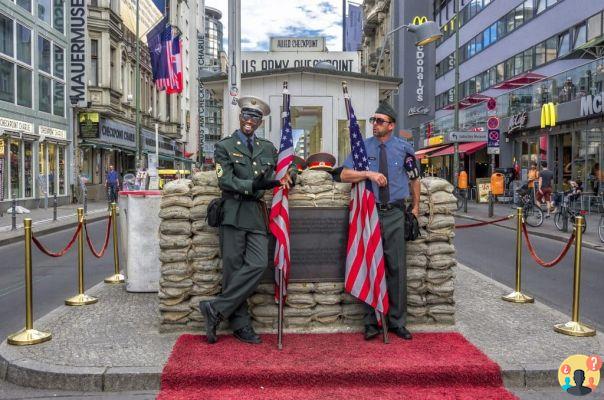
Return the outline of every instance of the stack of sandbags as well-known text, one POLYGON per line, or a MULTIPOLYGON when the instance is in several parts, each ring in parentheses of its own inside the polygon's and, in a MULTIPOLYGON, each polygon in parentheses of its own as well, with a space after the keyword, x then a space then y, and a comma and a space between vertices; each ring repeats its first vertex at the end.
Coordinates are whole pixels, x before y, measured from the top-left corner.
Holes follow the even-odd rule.
POLYGON ((192 274, 192 286, 190 290, 191 297, 189 303, 191 310, 189 327, 202 327, 203 318, 199 308, 199 302, 203 300, 209 300, 216 296, 221 291, 222 273, 222 268, 219 250, 219 228, 213 228, 207 225, 206 218, 208 204, 214 199, 221 196, 221 192, 219 188, 215 171, 196 172, 192 177, 193 185, 191 192, 192 199, 191 218, 191 230, 192 234, 191 247, 188 253, 189 264, 192 274))
POLYGON ((454 236, 454 229, 455 221, 452 213, 456 208, 456 199, 453 193, 453 187, 447 180, 429 177, 421 180, 420 215, 419 222, 423 239, 415 245, 416 249, 426 256, 427 266, 425 278, 425 285, 423 292, 426 304, 426 315, 430 321, 434 321, 442 323, 453 323, 455 309, 453 296, 454 286, 455 249, 452 243, 454 236))
POLYGON ((328 172, 315 170, 304 170, 297 178, 296 184, 289 194, 289 203, 290 207, 337 207, 348 206, 350 199, 350 195, 351 185, 344 183, 336 183, 328 172))
POLYGON ((191 279, 191 272, 187 260, 187 256, 191 243, 191 234, 190 211, 192 204, 192 200, 190 196, 191 180, 181 179, 167 183, 163 189, 159 215, 161 221, 159 229, 159 237, 161 270, 160 287, 159 291, 161 323, 167 325, 183 325, 187 323, 190 310, 188 301, 193 283, 191 279))

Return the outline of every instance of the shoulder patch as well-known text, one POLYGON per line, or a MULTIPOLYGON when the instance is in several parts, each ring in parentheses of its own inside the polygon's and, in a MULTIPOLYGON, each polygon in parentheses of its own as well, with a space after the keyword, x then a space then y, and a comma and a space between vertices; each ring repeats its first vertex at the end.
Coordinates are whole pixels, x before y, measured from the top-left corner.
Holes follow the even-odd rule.
POLYGON ((218 178, 222 177, 223 173, 224 172, 220 163, 216 163, 216 170, 217 176, 218 178))

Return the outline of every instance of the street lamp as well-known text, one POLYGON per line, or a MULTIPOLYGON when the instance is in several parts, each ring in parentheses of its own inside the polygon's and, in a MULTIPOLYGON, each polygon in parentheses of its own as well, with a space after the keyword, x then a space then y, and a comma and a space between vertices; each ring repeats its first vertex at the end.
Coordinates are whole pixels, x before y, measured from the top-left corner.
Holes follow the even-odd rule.
POLYGON ((402 25, 385 34, 385 41, 383 45, 377 62, 376 71, 377 76, 379 73, 379 69, 385 48, 387 45, 390 35, 404 28, 408 31, 414 33, 416 38, 415 46, 424 46, 441 38, 442 34, 437 24, 433 21, 426 21, 425 23, 417 25, 412 24, 406 25, 402 25))

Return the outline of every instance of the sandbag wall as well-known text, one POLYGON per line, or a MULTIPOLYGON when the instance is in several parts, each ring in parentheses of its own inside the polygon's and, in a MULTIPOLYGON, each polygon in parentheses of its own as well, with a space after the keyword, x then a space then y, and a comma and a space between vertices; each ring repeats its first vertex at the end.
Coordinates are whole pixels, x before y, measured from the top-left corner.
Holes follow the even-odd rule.
MULTIPOLYGON (((207 203, 220 196, 215 171, 195 173, 191 180, 172 181, 165 186, 161 204, 160 217, 162 221, 159 229, 162 265, 159 295, 160 301, 160 328, 162 332, 203 329, 203 319, 199 311, 199 301, 211 298, 220 292, 222 280, 218 230, 207 226, 205 220, 207 203)), ((408 322, 427 323, 454 323, 453 283, 455 260, 452 242, 454 221, 450 211, 455 210, 455 198, 452 194, 452 186, 441 178, 427 178, 422 181, 420 216, 419 220, 423 238, 407 243, 408 307, 408 322)), ((303 331, 338 331, 361 327, 364 310, 357 300, 344 292, 343 282, 295 282, 288 285, 288 296, 284 311, 286 328, 303 331)), ((350 199, 350 184, 335 183, 327 172, 306 170, 300 175, 296 187, 290 191, 290 207, 347 207, 350 199)), ((277 307, 274 301, 274 289, 272 284, 261 284, 248 302, 255 326, 261 330, 269 330, 276 327, 277 307)), ((264 199, 270 204, 270 193, 264 199)))

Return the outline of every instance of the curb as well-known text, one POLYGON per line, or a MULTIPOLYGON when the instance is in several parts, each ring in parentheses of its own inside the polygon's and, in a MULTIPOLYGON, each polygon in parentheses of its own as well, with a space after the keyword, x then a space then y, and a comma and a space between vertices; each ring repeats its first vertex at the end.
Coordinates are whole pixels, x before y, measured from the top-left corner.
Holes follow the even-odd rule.
MULTIPOLYGON (((54 225, 37 229, 34 226, 33 230, 37 236, 42 236, 54 233, 77 226, 77 222, 69 222, 55 225, 54 225)), ((21 232, 14 236, 9 237, 0 239, 0 246, 2 246, 22 241, 23 239, 23 232, 21 232)), ((107 217, 107 215, 102 215, 98 216, 92 216, 86 219, 87 222, 96 222, 103 219, 107 217)), ((53 222, 48 223, 53 224, 53 222)))
MULTIPOLYGON (((565 243, 569 238, 564 238, 554 234, 547 233, 529 230, 529 233, 536 236, 550 239, 565 243)), ((597 251, 604 252, 604 243, 600 244, 582 241, 582 247, 597 251)), ((489 222, 489 220, 456 213, 451 214, 457 218, 466 219, 479 222, 489 222)), ((494 223, 492 225, 504 228, 509 230, 516 231, 515 227, 506 226, 500 223, 494 223)))

